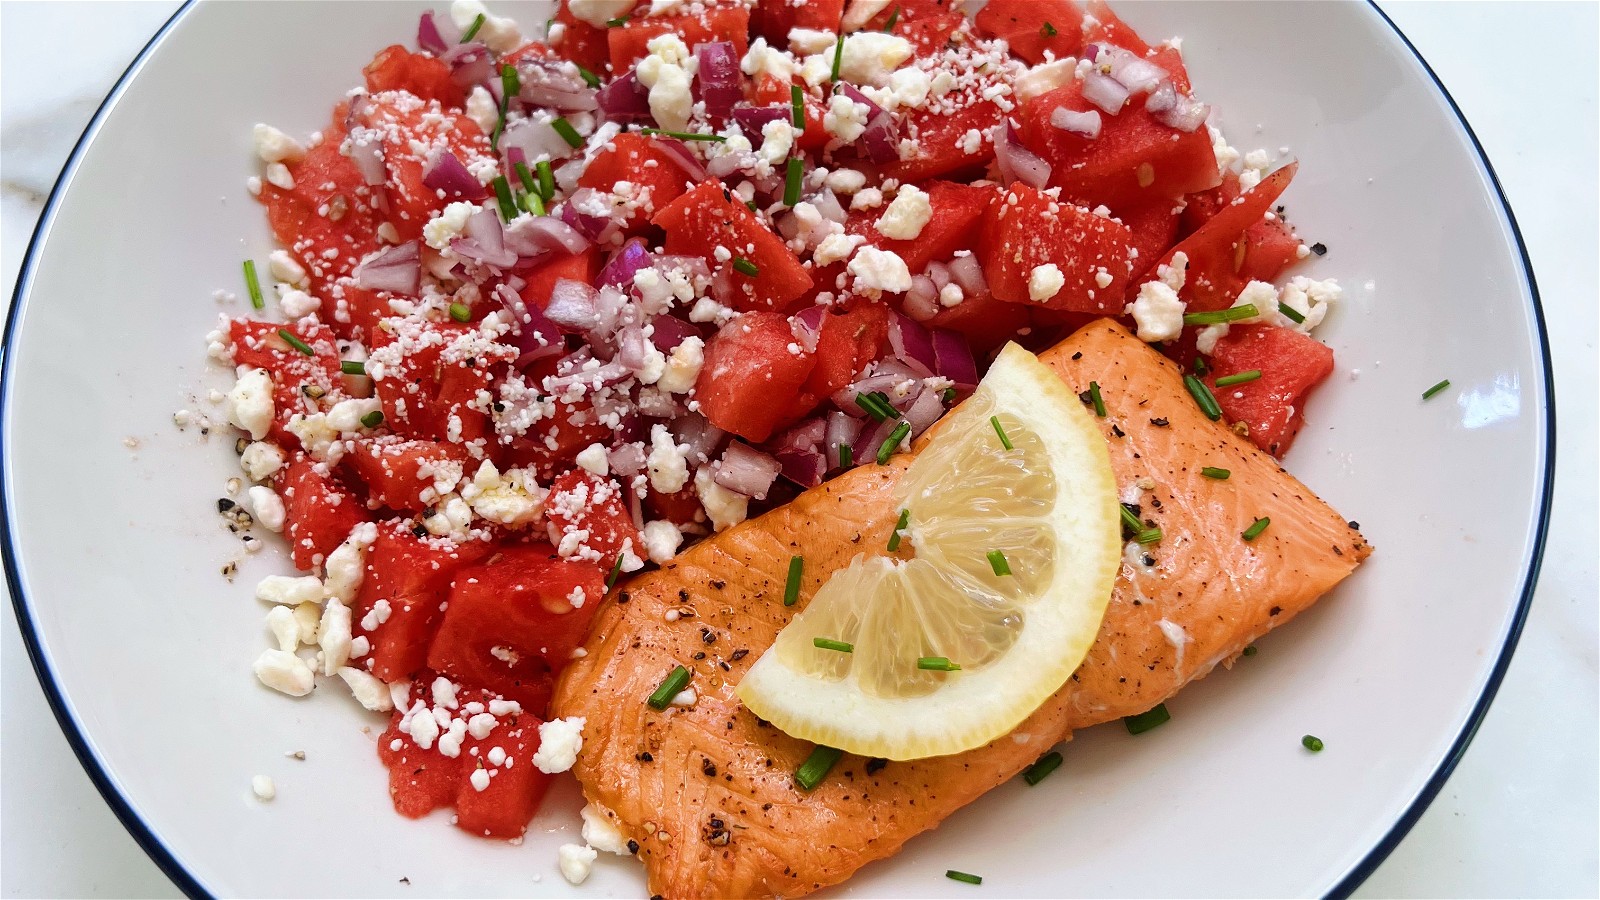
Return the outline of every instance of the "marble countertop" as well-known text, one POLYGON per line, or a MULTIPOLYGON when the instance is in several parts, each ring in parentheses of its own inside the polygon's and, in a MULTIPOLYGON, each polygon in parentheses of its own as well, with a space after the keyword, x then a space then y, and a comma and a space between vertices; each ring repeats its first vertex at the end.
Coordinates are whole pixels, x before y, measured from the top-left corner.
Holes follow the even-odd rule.
MULTIPOLYGON (((1544 570, 1524 637, 1497 700, 1453 777, 1403 843, 1358 892, 1359 896, 1595 896, 1600 893, 1600 822, 1597 751, 1597 548, 1596 359, 1597 142, 1596 137, 1597 7, 1592 4, 1489 3, 1471 5, 1388 2, 1382 4, 1449 87, 1494 162, 1527 239, 1551 328, 1561 435, 1554 516, 1544 570), (1533 48, 1538 61, 1508 66, 1510 48, 1533 48)), ((168 2, 10 2, 0 5, 0 271, 7 305, 34 225, 60 167, 100 100, 146 40, 178 4, 168 2), (70 53, 43 35, 71 35, 70 53)), ((123 830, 77 763, 51 715, 21 643, 12 607, 4 604, 0 758, 0 893, 5 897, 77 896, 88 897, 178 896, 176 890, 123 830)))

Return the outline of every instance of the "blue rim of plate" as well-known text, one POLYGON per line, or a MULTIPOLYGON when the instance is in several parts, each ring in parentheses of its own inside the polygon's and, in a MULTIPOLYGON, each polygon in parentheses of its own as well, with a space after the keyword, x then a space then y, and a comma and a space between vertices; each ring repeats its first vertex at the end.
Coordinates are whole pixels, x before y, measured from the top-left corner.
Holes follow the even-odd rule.
MULTIPOLYGON (((1366 2, 1419 63, 1450 108, 1475 151, 1513 235, 1531 301, 1541 358, 1545 402, 1545 467, 1531 557, 1516 608, 1502 648, 1467 722, 1434 772, 1385 836, 1329 890, 1327 897, 1346 898, 1380 866, 1421 817, 1455 769, 1476 734, 1504 678, 1525 625, 1543 560, 1553 498, 1556 452, 1556 419, 1553 366, 1542 304, 1526 244, 1499 179, 1481 143, 1451 94, 1411 41, 1374 0, 1366 2)), ((117 818, 160 870, 188 897, 213 896, 177 859, 112 782, 101 762, 94 754, 54 678, 29 611, 17 565, 4 477, 0 477, 0 557, 23 641, 48 703, 77 759, 117 818)), ((31 284, 42 236, 48 231, 64 188, 105 118, 150 55, 198 0, 187 0, 148 41, 118 79, 78 139, 50 193, 26 250, 0 341, 0 385, 9 374, 18 315, 31 284)), ((4 391, 0 389, 0 432, 5 424, 4 391)))

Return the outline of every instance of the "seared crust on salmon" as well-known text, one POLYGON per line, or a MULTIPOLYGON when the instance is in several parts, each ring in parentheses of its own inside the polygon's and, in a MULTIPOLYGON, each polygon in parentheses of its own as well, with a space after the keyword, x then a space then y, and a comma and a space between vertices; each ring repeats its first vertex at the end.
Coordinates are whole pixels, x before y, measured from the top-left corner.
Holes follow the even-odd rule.
POLYGON ((1249 442, 1204 416, 1186 393, 1176 367, 1112 321, 1094 322, 1040 357, 1077 391, 1098 382, 1108 412, 1103 422, 1119 487, 1140 487, 1141 516, 1163 528, 1161 543, 1128 552, 1096 644, 1068 683, 1008 737, 959 755, 893 763, 845 756, 813 791, 803 792, 791 777, 813 748, 758 720, 733 697, 733 686, 820 585, 859 554, 882 555, 897 517, 892 490, 910 457, 851 470, 767 514, 729 529, 622 586, 599 613, 583 656, 565 669, 552 704, 553 716, 586 716, 585 743, 574 770, 586 794, 638 848, 652 892, 668 897, 797 896, 843 880, 1014 775, 1075 729, 1147 710, 1298 613, 1354 570, 1371 548, 1339 515, 1249 442), (693 671, 694 705, 655 711, 644 702, 676 664, 693 671), (805 561, 800 605, 782 604, 789 559, 799 554, 805 561), (1239 535, 1262 515, 1273 524, 1250 543, 1239 535), (1230 469, 1226 482, 1203 477, 1203 465, 1230 469))

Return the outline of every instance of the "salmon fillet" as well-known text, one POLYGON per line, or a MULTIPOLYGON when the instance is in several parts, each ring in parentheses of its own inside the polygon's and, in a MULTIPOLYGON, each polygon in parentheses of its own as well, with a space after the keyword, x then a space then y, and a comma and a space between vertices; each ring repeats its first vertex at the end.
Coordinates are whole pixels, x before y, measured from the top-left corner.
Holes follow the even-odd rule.
POLYGON ((669 897, 798 896, 843 880, 864 864, 893 854, 911 838, 1014 775, 1079 728, 1147 710, 1298 613, 1354 570, 1371 548, 1351 525, 1252 444, 1204 416, 1184 389, 1177 368, 1113 321, 1103 319, 1039 357, 1079 392, 1097 381, 1109 413, 1103 422, 1118 483, 1165 535, 1155 547, 1130 546, 1096 643, 1069 682, 1010 735, 983 747, 952 756, 894 763, 845 755, 816 789, 802 792, 791 777, 813 746, 785 735, 742 708, 732 692, 740 677, 824 581, 859 554, 882 554, 898 514, 891 493, 911 457, 856 468, 776 509, 690 548, 668 565, 629 581, 599 612, 583 657, 565 669, 552 704, 553 716, 585 716, 585 742, 574 770, 588 798, 637 847, 653 893, 669 897), (692 669, 696 704, 657 712, 644 701, 679 663, 692 669), (806 558, 800 605, 782 605, 789 558, 806 558), (1259 515, 1273 518, 1268 530, 1248 544, 1238 536, 1259 515), (1200 476, 1202 465, 1231 469, 1226 482, 1200 476))

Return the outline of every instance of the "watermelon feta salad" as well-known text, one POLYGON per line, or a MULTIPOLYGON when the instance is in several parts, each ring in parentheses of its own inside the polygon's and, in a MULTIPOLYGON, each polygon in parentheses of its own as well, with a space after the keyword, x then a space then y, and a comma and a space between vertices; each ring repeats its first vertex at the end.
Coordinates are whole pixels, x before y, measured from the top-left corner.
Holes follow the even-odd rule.
MULTIPOLYGON (((1178 40, 1150 45, 1099 0, 991 0, 972 18, 953 0, 569 0, 531 32, 469 0, 421 16, 413 44, 381 49, 320 131, 296 137, 263 123, 253 133, 262 173, 248 180, 280 245, 261 270, 244 263, 252 308, 210 334, 210 353, 237 377, 223 401, 250 488, 220 505, 236 532, 281 531, 299 575, 270 575, 257 586, 275 642, 254 664, 264 685, 297 697, 336 677, 363 707, 391 716, 378 744, 396 810, 410 817, 453 806, 456 825, 477 835, 518 839, 553 775, 569 768, 581 744, 583 720, 543 721, 552 686, 615 581, 847 469, 889 459, 968 394, 1005 341, 1041 348, 1096 317, 1119 317, 1184 367, 1197 402, 1273 454, 1288 450, 1310 391, 1332 371, 1332 351, 1311 336, 1341 288, 1289 272, 1323 246, 1304 244, 1279 205, 1297 164, 1231 148, 1191 84, 1178 40)), ((608 848, 598 820, 584 831, 590 846, 608 848)))

